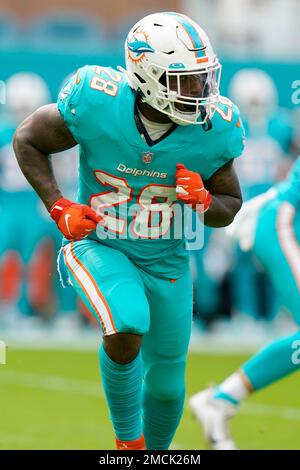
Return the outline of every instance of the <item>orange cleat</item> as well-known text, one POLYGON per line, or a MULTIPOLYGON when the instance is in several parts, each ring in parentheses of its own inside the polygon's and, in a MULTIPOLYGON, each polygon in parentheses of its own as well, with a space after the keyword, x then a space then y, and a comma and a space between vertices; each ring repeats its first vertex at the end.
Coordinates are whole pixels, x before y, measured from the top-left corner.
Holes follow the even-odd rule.
POLYGON ((145 439, 143 435, 141 437, 135 440, 131 441, 123 441, 119 440, 116 436, 116 446, 118 450, 129 450, 127 451, 136 450, 146 450, 146 448, 145 439))

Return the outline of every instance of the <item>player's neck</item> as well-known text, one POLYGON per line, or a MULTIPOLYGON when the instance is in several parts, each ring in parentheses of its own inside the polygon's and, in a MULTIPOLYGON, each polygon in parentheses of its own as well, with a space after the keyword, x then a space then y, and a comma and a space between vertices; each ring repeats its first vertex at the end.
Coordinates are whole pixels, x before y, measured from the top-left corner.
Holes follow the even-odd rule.
POLYGON ((171 123, 171 121, 168 116, 153 108, 149 105, 147 103, 141 102, 143 101, 139 98, 137 103, 139 110, 143 115, 145 118, 153 122, 162 123, 171 123))

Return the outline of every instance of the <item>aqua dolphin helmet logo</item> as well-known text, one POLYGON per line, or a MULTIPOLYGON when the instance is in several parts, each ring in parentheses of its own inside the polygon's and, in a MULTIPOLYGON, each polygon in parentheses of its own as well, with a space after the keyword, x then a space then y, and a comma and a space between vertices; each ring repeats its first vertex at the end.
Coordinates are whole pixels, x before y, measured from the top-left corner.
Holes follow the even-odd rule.
POLYGON ((134 62, 139 62, 145 57, 145 53, 154 53, 155 51, 149 43, 147 34, 141 30, 136 30, 131 37, 127 42, 128 57, 134 62))
POLYGON ((148 43, 144 41, 139 41, 136 37, 133 42, 127 44, 130 51, 139 55, 140 54, 147 52, 154 52, 154 50, 148 43))

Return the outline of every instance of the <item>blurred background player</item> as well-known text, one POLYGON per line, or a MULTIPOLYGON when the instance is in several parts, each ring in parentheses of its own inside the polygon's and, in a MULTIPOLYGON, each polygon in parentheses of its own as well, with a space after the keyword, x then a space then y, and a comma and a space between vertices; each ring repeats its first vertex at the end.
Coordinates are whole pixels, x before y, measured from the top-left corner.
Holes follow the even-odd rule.
MULTIPOLYGON (((272 185, 286 176, 287 172, 293 161, 292 145, 293 141, 293 129, 290 113, 278 106, 278 96, 274 82, 267 73, 259 69, 242 69, 233 78, 230 84, 229 93, 230 97, 239 104, 245 128, 247 138, 244 153, 245 158, 237 162, 236 169, 240 179, 244 202, 268 190, 272 185)), ((277 300, 272 287, 269 281, 253 257, 251 253, 244 253, 237 246, 230 279, 233 311, 243 316, 237 319, 242 327, 254 325, 254 320, 272 319, 278 309, 277 300)))
MULTIPOLYGON (((1 119, 0 140, 0 205, 2 225, 0 243, 0 301, 3 307, 3 314, 7 322, 16 321, 19 327, 33 324, 29 318, 35 317, 42 318, 47 321, 55 315, 57 311, 74 311, 76 307, 74 296, 71 292, 65 293, 59 286, 58 276, 55 272, 56 260, 56 252, 61 243, 61 238, 49 220, 43 205, 35 192, 25 178, 16 161, 12 145, 13 134, 20 123, 36 109, 50 102, 50 94, 46 83, 38 74, 27 72, 20 72, 10 77, 6 83, 6 107, 1 119), (23 316, 18 316, 19 311, 23 316)), ((55 171, 60 182, 67 194, 74 195, 76 186, 77 156, 74 149, 63 154, 59 164, 54 158, 55 171), (65 172, 66 164, 70 169, 65 172), (59 167, 64 162, 64 168, 59 167)))
POLYGON ((38 197, 29 184, 20 170, 15 159, 12 144, 13 135, 18 125, 30 114, 39 107, 49 103, 50 97, 47 85, 39 75, 33 73, 21 72, 10 77, 6 84, 6 103, 5 114, 1 119, 0 142, 0 199, 1 221, 0 258, 1 281, 0 300, 5 304, 4 311, 17 300, 20 311, 24 314, 30 316, 38 313, 46 318, 53 313, 52 278, 50 274, 53 270, 54 250, 51 241, 51 236, 54 232, 38 197))
MULTIPOLYGON (((298 157, 286 180, 273 187, 267 192, 251 200, 243 206, 242 210, 228 230, 238 241, 242 250, 247 251, 251 250, 264 268, 275 288, 280 304, 288 310, 299 329, 300 322, 300 157, 298 157)), ((249 394, 258 391, 300 369, 300 333, 298 329, 296 332, 284 338, 277 339, 261 350, 242 365, 240 369, 215 388, 206 390, 195 395, 190 400, 190 406, 192 411, 202 425, 207 440, 214 449, 234 449, 235 445, 229 434, 228 419, 236 414, 239 403, 247 398, 249 394)))
MULTIPOLYGON (((284 177, 292 161, 293 128, 290 115, 286 110, 279 108, 277 92, 274 82, 267 73, 259 69, 243 69, 234 75, 229 88, 229 95, 235 102, 239 103, 247 137, 244 153, 245 158, 236 162, 236 171, 239 176, 244 201, 266 191, 277 181, 284 177)), ((252 328, 253 333, 257 332, 255 321, 273 317, 276 312, 277 304, 273 289, 264 273, 255 262, 251 253, 243 253, 237 245, 236 250, 229 249, 225 239, 226 235, 221 231, 213 231, 206 226, 205 231, 205 245, 201 250, 193 252, 193 260, 197 267, 194 286, 195 292, 195 310, 199 326, 199 319, 208 322, 222 309, 224 313, 232 311, 239 314, 235 319, 239 330, 252 328), (231 307, 224 301, 223 288, 227 289, 227 293, 231 298, 231 307)))
MULTIPOLYGON (((201 250, 193 252, 193 261, 197 267, 195 277, 194 287, 195 291, 195 310, 198 326, 201 319, 209 323, 218 312, 240 314, 234 317, 238 331, 252 329, 252 333, 257 333, 258 320, 273 318, 278 308, 275 294, 270 282, 256 262, 251 253, 243 253, 237 245, 235 250, 229 247, 225 240, 226 236, 222 231, 217 232, 205 227, 205 245, 201 250), (224 301, 223 288, 231 298, 231 305, 224 301)), ((229 94, 233 101, 239 103, 247 137, 244 152, 245 158, 236 162, 236 170, 239 175, 244 202, 266 191, 276 182, 285 176, 293 160, 293 128, 290 113, 278 106, 278 99, 276 87, 270 76, 261 69, 243 69, 236 73, 230 83, 229 94)))

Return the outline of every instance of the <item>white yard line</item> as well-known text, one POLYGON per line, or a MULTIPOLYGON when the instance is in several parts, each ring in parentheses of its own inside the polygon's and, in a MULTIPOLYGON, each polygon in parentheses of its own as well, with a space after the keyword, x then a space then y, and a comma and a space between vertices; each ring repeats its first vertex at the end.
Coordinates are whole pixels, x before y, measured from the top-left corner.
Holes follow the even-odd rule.
POLYGON ((72 379, 65 377, 23 372, 10 369, 6 370, 6 366, 0 369, 0 386, 3 384, 15 385, 28 388, 41 389, 51 391, 84 395, 98 398, 104 396, 100 383, 76 379, 72 379))
POLYGON ((300 421, 300 408, 295 408, 276 405, 268 405, 256 403, 246 403, 241 406, 239 413, 244 415, 263 416, 271 416, 291 421, 300 421))
MULTIPOLYGON (((0 371, 0 384, 16 385, 21 387, 46 390, 70 394, 78 394, 103 399, 104 395, 100 383, 96 382, 75 379, 59 376, 46 375, 35 373, 20 372, 16 370, 8 369, 4 366, 0 371)), ((285 420, 292 421, 300 421, 300 408, 296 408, 277 405, 270 405, 258 403, 244 403, 239 410, 240 414, 252 416, 271 416, 285 420)))
MULTIPOLYGON (((15 385, 27 388, 39 389, 70 394, 70 393, 83 395, 103 399, 104 395, 100 383, 81 380, 76 380, 58 376, 45 375, 33 373, 20 372, 12 369, 8 370, 1 368, 0 375, 0 389, 2 384, 15 385)), ((171 448, 172 449, 176 450, 185 448, 183 444, 173 442, 171 448)), ((18 437, 18 434, 12 434, 12 437, 18 437)))

